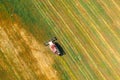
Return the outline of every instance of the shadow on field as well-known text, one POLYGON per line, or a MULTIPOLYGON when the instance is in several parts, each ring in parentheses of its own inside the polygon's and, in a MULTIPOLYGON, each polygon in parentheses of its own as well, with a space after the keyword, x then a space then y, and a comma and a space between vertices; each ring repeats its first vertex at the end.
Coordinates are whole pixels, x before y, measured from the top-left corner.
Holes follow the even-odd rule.
POLYGON ((55 44, 58 48, 61 54, 59 55, 61 56, 65 55, 65 52, 59 43, 55 42, 55 44))

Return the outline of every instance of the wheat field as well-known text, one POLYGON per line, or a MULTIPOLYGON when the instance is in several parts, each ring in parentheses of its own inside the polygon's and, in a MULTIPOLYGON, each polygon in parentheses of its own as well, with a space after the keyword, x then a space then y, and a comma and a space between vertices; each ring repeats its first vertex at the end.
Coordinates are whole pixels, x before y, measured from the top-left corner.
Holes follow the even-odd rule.
POLYGON ((0 0, 0 80, 120 80, 120 23, 120 0, 0 0), (44 46, 44 42, 48 40, 56 35, 57 41, 64 50, 64 55, 60 56, 53 54, 48 47, 44 46))

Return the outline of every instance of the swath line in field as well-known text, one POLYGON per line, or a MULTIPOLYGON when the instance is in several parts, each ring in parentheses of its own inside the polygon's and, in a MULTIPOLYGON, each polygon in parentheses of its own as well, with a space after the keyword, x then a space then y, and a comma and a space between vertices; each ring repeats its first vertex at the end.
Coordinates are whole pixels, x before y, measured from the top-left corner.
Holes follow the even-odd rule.
MULTIPOLYGON (((69 7, 68 9, 64 3, 63 3, 65 7, 66 7, 68 11, 71 15, 72 16, 75 18, 77 17, 74 17, 74 16, 69 9, 69 7)), ((93 77, 88 70, 84 64, 85 63, 82 63, 89 74, 92 78, 93 80, 94 78, 93 77)), ((75 21, 76 21, 76 20, 75 19, 75 21)))
MULTIPOLYGON (((94 24, 91 23, 96 31, 98 32, 104 42, 108 47, 111 51, 112 49, 113 54, 114 52, 114 51, 107 42, 102 35, 97 29, 94 25, 94 24)), ((91 20, 93 21, 92 17, 91 20)), ((114 71, 114 70, 113 69, 113 71, 114 71)), ((116 72, 115 73, 116 75, 116 72)))
MULTIPOLYGON (((102 36, 102 34, 100 33, 100 31, 98 31, 98 29, 95 27, 95 25, 91 23, 96 31, 100 34, 104 42, 106 43, 110 50, 112 50, 113 53, 114 53, 114 50, 111 47, 108 42, 105 40, 105 38, 102 36)), ((90 17, 93 22, 95 21, 90 17)), ((116 59, 118 59, 116 55, 116 59)), ((117 37, 117 38, 119 38, 117 37)), ((111 30, 111 29, 110 29, 111 30)), ((118 39, 119 40, 119 39, 118 39)), ((115 51, 116 52, 116 51, 115 51)), ((118 52, 117 52, 118 53, 118 52)), ((119 55, 118 56, 119 56, 119 55)))
MULTIPOLYGON (((109 48, 112 52, 113 54, 114 52, 114 51, 104 38, 102 35, 95 26, 95 25, 91 23, 96 31, 97 31, 101 38, 104 42, 109 48)), ((113 70, 114 74, 116 74, 117 77, 119 78, 119 77, 114 70, 113 70)), ((93 22, 95 21, 90 17, 93 22)), ((112 69, 114 68, 111 67, 110 65, 111 69, 112 69)))
MULTIPOLYGON (((73 36, 74 34, 67 25, 64 21, 62 17, 61 16, 52 5, 50 2, 51 7, 56 11, 56 12, 60 17, 61 19, 68 29, 72 34, 73 36)), ((81 44, 80 44, 83 49, 86 53, 92 62, 96 65, 92 59, 84 48, 81 44)), ((99 73, 102 75, 102 78, 103 76, 99 70, 98 70, 97 65, 96 67, 99 73)), ((76 37, 74 38, 78 41, 76 42, 80 43, 79 40, 76 39, 76 37)))
POLYGON ((74 60, 74 59, 73 58, 73 60, 74 60))
MULTIPOLYGON (((98 51, 98 47, 97 46, 93 41, 94 45, 94 47, 95 45, 98 51)), ((52 30, 57 34, 55 35, 59 35, 56 33, 57 29, 55 28, 56 31, 52 30)), ((90 24, 94 26, 96 25, 92 24, 90 24)), ((105 41, 103 39, 100 40, 105 41)), ((48 23, 51 25, 49 22, 48 23)), ((97 33, 99 34, 98 31, 97 33)), ((102 35, 101 32, 100 34, 102 35)), ((88 36, 90 37, 89 34, 88 36)), ((90 39, 92 40, 91 37, 90 39)), ((104 55, 103 56, 105 59, 104 55)), ((109 44, 107 45, 109 46, 109 44)), ((45 13, 44 12, 44 14, 45 14, 45 13)), ((74 18, 74 15, 73 16, 74 18)), ((79 25, 80 25, 80 24, 79 23, 79 25)), ((95 30, 96 30, 96 29, 95 28, 95 30)), ((68 32, 67 31, 67 33, 68 33, 68 32)), ((62 34, 62 33, 61 32, 61 34, 62 34)), ((88 33, 87 32, 87 34, 88 34, 88 33)), ((73 35, 74 35, 74 34, 73 33, 73 35)), ((103 36, 103 38, 104 38, 104 37, 103 36)), ((109 48, 110 47, 108 47, 108 48, 109 48)), ((69 53, 69 50, 68 51, 69 53)), ((100 51, 100 50, 99 49, 99 51, 100 51)), ((114 52, 114 51, 113 50, 113 52, 114 52)), ((101 55, 102 55, 102 54, 101 53, 101 55)), ((73 60, 74 60, 74 59, 73 58, 73 60)), ((107 63, 108 65, 108 62, 107 63)))
MULTIPOLYGON (((100 53, 100 51, 96 46, 89 36, 88 33, 87 35, 92 42, 99 51, 100 53)), ((83 30, 87 33, 84 29, 83 30)))

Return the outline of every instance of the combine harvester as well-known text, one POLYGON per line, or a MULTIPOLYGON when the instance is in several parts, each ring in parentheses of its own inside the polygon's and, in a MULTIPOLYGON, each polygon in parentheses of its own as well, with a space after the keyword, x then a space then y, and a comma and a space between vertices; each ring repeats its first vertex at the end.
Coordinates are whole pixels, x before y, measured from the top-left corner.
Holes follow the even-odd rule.
POLYGON ((45 46, 49 46, 50 50, 54 53, 58 55, 61 55, 61 53, 58 47, 55 42, 57 39, 58 38, 54 37, 53 38, 48 41, 49 42, 44 43, 45 46))

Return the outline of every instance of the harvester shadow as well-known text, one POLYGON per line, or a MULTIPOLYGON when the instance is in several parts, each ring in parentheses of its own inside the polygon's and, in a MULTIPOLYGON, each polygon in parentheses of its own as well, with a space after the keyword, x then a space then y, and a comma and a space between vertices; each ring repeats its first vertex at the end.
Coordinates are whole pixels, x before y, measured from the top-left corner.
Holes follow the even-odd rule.
POLYGON ((65 52, 59 43, 55 42, 55 44, 59 50, 60 52, 60 56, 66 55, 65 54, 65 52))

